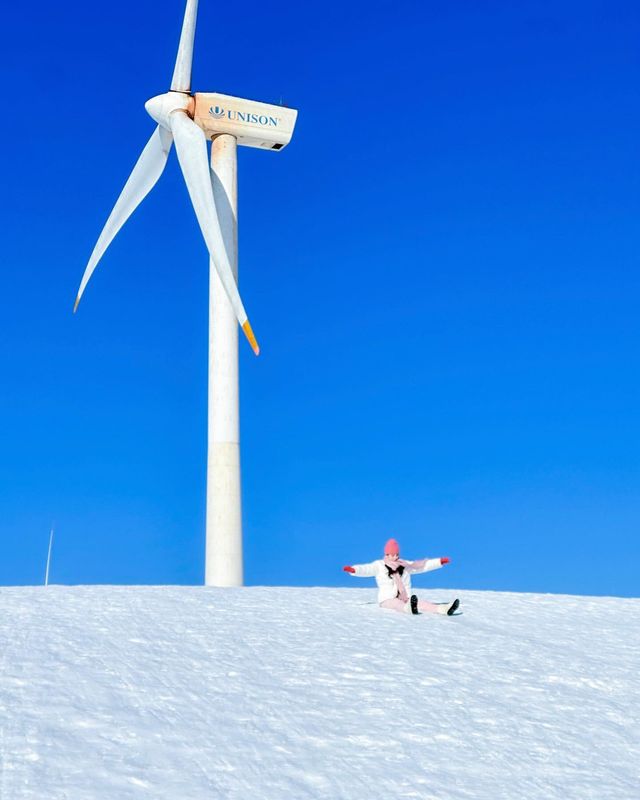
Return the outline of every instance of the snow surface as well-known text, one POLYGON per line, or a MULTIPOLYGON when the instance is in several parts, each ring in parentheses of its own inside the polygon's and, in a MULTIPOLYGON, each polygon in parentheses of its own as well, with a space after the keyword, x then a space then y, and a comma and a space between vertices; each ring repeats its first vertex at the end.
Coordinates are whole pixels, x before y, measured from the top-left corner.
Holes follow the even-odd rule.
MULTIPOLYGON (((5 800, 126 800, 130 798, 264 800, 419 798, 423 800, 487 799, 638 800, 640 796, 640 600, 460 591, 462 616, 407 616, 377 608, 374 589, 58 587, 0 589, 0 799, 5 800)), ((421 597, 442 601, 454 596, 450 591, 419 592, 421 597)))

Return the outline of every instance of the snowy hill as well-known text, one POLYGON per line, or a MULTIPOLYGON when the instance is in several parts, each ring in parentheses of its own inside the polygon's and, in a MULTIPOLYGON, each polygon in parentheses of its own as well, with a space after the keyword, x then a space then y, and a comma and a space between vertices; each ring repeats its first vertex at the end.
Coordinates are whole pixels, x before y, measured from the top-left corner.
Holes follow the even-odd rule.
MULTIPOLYGON (((638 800, 640 793, 640 600, 461 592, 463 614, 457 617, 407 616, 377 608, 374 589, 49 587, 0 589, 0 799, 6 800, 125 800, 142 797, 157 800, 267 800, 417 798, 421 800, 533 800, 638 800)), ((421 596, 444 601, 452 593, 420 591, 421 596)))

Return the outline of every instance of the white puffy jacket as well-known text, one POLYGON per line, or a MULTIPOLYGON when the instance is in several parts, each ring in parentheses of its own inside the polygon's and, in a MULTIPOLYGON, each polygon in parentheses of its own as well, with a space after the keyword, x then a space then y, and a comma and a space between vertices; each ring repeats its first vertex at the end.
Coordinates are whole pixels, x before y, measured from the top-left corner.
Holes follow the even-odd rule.
MULTIPOLYGON (((353 565, 355 572, 351 574, 357 577, 374 577, 378 587, 378 604, 386 600, 396 598, 398 591, 394 580, 389 574, 383 558, 366 564, 353 565)), ((440 557, 415 561, 402 560, 406 566, 401 577, 408 596, 411 596, 411 574, 421 573, 438 569, 442 566, 440 557)))

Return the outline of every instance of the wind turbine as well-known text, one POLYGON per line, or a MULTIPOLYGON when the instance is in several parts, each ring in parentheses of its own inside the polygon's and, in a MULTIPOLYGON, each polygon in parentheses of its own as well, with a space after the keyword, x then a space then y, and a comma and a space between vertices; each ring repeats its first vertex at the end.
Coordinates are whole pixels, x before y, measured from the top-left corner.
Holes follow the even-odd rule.
POLYGON ((280 151, 290 142, 297 116, 296 110, 217 93, 191 93, 191 71, 198 0, 187 0, 177 57, 169 92, 153 97, 145 103, 146 110, 158 124, 133 169, 98 239, 83 275, 74 306, 75 312, 89 280, 105 251, 120 229, 157 182, 164 170, 173 142, 195 213, 210 256, 209 307, 209 374, 205 584, 217 586, 237 586, 243 584, 242 530, 240 483, 238 375, 238 322, 257 356, 259 349, 237 288, 237 145, 280 151), (210 162, 207 150, 207 138, 212 140, 210 162))

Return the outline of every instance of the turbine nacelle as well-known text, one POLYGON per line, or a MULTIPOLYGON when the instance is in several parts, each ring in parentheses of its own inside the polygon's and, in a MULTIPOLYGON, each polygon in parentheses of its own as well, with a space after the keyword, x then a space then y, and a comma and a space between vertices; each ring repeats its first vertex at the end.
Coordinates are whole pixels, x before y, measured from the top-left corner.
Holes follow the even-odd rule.
POLYGON ((208 139, 223 133, 233 135, 239 145, 272 150, 280 150, 288 144, 292 136, 297 116, 296 110, 279 105, 274 105, 218 93, 200 93, 190 94, 171 90, 164 94, 153 97, 145 103, 145 108, 151 117, 166 130, 171 131, 170 115, 177 111, 186 113, 203 131, 208 139))
POLYGON ((233 135, 239 145, 271 150, 280 150, 290 142, 297 117, 297 111, 281 105, 275 105, 218 93, 198 93, 193 95, 194 107, 191 116, 209 139, 221 133, 233 135))
POLYGON ((170 115, 177 111, 183 112, 193 119, 195 108, 195 102, 194 97, 187 93, 172 91, 153 97, 145 103, 145 109, 152 119, 164 128, 169 131, 171 130, 170 115))

